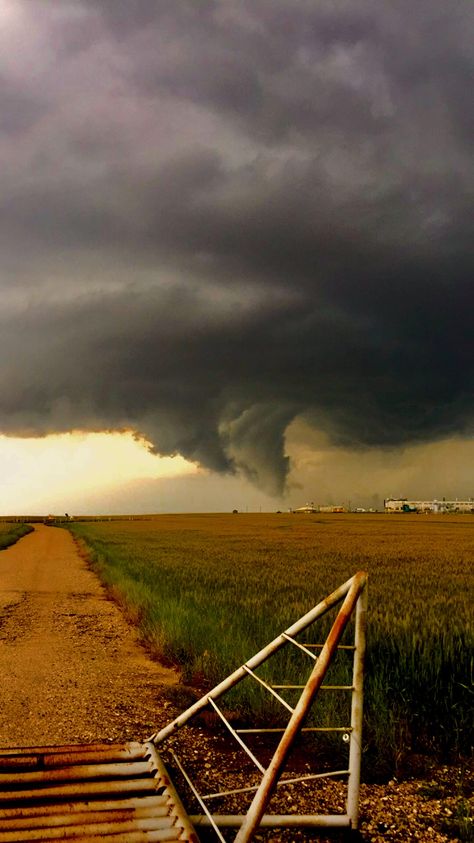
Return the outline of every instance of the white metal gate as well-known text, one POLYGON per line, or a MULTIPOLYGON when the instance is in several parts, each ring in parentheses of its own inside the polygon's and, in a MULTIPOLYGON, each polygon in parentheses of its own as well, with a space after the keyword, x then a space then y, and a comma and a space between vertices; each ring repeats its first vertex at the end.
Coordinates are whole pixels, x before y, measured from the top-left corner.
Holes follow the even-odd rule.
POLYGON ((234 843, 248 843, 258 827, 333 827, 357 829, 361 755, 364 661, 367 600, 367 576, 365 572, 359 572, 342 585, 163 729, 150 737, 149 741, 157 746, 164 745, 168 738, 207 708, 215 712, 237 744, 245 751, 261 774, 260 784, 209 794, 201 794, 175 751, 170 754, 203 812, 190 818, 195 828, 212 826, 218 839, 225 843, 223 829, 230 827, 239 828, 234 843), (329 776, 347 777, 346 812, 337 814, 277 815, 266 812, 267 805, 276 787, 291 783, 308 781, 329 776), (286 727, 280 730, 259 728, 235 729, 217 702, 238 683, 250 677, 266 689, 291 714, 286 727), (298 734, 309 731, 341 732, 348 744, 348 766, 343 769, 289 778, 282 777, 289 752, 298 734), (283 648, 288 646, 296 648, 314 663, 306 684, 299 686, 269 682, 256 673, 257 668, 283 648), (305 728, 304 724, 318 692, 321 688, 327 691, 348 691, 352 696, 350 723, 322 728, 305 728), (242 735, 280 731, 282 735, 269 765, 265 768, 243 739, 242 735), (341 649, 353 651, 352 685, 324 685, 323 682, 335 654, 341 649), (245 814, 218 814, 211 811, 208 804, 211 800, 244 791, 255 794, 245 814), (302 641, 297 637, 309 629, 316 621, 339 605, 339 609, 325 641, 321 644, 302 641), (353 644, 341 644, 341 638, 353 614, 355 616, 353 644), (290 688, 302 690, 296 706, 290 705, 280 692, 290 688))

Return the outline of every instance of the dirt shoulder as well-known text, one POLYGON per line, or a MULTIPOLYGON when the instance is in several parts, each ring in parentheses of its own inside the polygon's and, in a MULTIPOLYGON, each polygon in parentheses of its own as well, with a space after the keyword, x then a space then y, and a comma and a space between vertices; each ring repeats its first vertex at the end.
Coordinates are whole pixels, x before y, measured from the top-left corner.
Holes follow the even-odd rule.
POLYGON ((71 535, 65 530, 36 524, 34 531, 0 554, 0 674, 3 679, 0 685, 0 747, 132 739, 144 739, 156 726, 167 720, 166 705, 161 698, 163 686, 177 681, 176 673, 150 660, 117 606, 107 598, 104 588, 79 555, 71 535))

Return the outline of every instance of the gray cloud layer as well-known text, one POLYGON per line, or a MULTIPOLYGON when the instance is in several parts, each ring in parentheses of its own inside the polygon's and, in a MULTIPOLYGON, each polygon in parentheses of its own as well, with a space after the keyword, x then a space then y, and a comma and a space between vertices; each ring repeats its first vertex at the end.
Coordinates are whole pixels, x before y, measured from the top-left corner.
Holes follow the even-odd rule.
POLYGON ((283 434, 296 416, 348 447, 394 445, 472 431, 472 199, 473 193, 471 84, 474 11, 468 2, 296 2, 292 0, 258 0, 235 2, 79 2, 8 2, 0 62, 0 157, 3 184, 0 196, 1 361, 1 430, 13 434, 130 426, 150 437, 159 453, 179 453, 219 472, 239 469, 266 490, 280 491, 287 472, 283 434))

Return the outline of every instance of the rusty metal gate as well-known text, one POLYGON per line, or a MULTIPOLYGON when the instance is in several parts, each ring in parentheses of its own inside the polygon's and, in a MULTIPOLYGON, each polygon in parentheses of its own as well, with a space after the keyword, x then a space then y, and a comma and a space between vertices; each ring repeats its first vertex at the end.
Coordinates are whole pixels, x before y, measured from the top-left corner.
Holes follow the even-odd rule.
POLYGON ((126 843, 173 840, 197 842, 196 828, 213 829, 218 840, 232 839, 237 843, 249 843, 259 827, 357 828, 361 754, 363 686, 367 597, 367 574, 359 572, 337 589, 163 729, 151 736, 145 744, 99 745, 24 748, 0 750, 0 843, 73 839, 92 842, 104 839, 126 843), (176 751, 175 734, 183 727, 190 726, 205 709, 210 709, 261 774, 260 782, 202 795, 176 751), (268 804, 276 788, 291 784, 312 782, 328 777, 347 778, 346 812, 327 814, 315 812, 305 815, 267 813, 268 804), (234 728, 218 700, 243 680, 255 681, 290 715, 287 724, 280 728, 234 728), (296 737, 307 732, 340 733, 348 747, 348 765, 341 769, 285 777, 285 765, 296 737), (257 669, 284 648, 293 648, 314 665, 305 684, 297 685, 261 677, 257 669), (308 728, 304 725, 320 689, 329 692, 350 693, 350 723, 308 728), (349 651, 353 655, 351 684, 322 684, 337 651, 349 651), (282 734, 268 766, 263 764, 245 741, 244 735, 266 735, 270 733, 282 734), (158 751, 162 746, 200 812, 188 816, 158 751), (208 804, 235 794, 254 795, 244 812, 237 814, 213 813, 208 804), (298 637, 341 603, 324 643, 311 643, 298 637), (342 643, 342 637, 353 615, 354 619, 352 643, 342 643), (296 704, 290 704, 284 693, 301 691, 296 704))
POLYGON ((123 843, 184 840, 199 843, 197 837, 158 753, 152 744, 127 743, 119 745, 104 744, 77 746, 37 747, 2 750, 0 754, 0 843, 69 840, 98 841, 103 839, 123 843))

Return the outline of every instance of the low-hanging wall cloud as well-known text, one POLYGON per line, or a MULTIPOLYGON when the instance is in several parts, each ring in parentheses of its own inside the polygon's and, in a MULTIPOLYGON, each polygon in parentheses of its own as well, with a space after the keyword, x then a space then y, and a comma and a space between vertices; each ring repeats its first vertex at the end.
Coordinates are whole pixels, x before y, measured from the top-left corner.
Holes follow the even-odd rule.
POLYGON ((2 272, 0 432, 24 436, 71 430, 132 429, 146 436, 159 454, 179 453, 217 472, 241 472, 266 491, 281 493, 288 470, 284 433, 296 417, 348 448, 391 446, 472 433, 473 405, 472 322, 473 231, 472 96, 473 6, 463 2, 306 2, 258 0, 236 2, 61 2, 7 0, 0 55, 1 267, 2 272))

